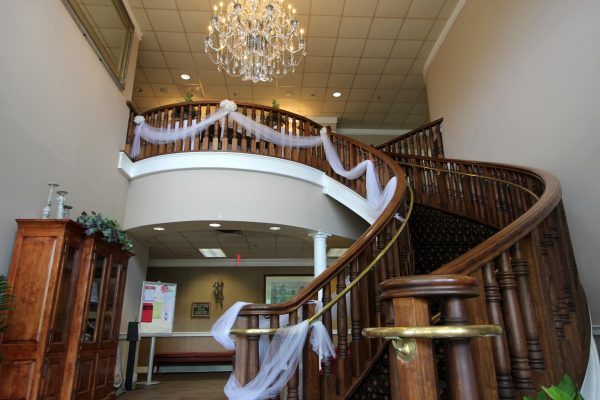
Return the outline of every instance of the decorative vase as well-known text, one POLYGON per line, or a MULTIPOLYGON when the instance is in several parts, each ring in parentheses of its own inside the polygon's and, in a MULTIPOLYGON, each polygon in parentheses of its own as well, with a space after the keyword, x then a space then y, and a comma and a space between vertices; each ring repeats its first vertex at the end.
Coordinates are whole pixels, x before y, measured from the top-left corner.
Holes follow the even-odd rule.
POLYGON ((65 204, 63 207, 64 211, 63 212, 63 218, 66 219, 70 219, 70 213, 73 207, 65 204))
POLYGON ((52 196, 54 189, 54 188, 59 186, 60 185, 54 182, 49 182, 46 184, 50 187, 46 205, 43 209, 42 216, 43 219, 48 219, 50 216, 51 212, 52 200, 52 196))
POLYGON ((64 209, 65 195, 69 193, 68 192, 63 190, 64 191, 57 191, 57 211, 56 218, 59 219, 63 219, 64 217, 64 209))

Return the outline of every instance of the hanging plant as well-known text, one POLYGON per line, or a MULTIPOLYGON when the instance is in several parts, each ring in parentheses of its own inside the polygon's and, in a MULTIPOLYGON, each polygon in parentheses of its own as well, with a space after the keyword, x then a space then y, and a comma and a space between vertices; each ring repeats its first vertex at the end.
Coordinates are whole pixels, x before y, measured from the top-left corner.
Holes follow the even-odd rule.
POLYGON ((108 218, 99 213, 92 211, 88 214, 85 210, 77 219, 77 222, 86 227, 85 234, 89 236, 97 232, 101 233, 104 240, 110 243, 120 243, 123 250, 130 251, 133 249, 133 241, 129 239, 118 223, 114 220, 108 218))

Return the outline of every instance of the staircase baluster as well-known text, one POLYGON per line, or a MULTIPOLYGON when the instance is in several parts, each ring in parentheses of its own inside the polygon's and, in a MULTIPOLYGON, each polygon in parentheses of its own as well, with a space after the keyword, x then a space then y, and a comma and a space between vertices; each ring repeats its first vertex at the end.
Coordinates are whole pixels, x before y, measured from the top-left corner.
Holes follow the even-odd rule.
MULTIPOLYGON (((506 334, 491 338, 494 351, 494 357, 497 383, 499 395, 499 398, 508 400, 515 398, 513 378, 512 377, 510 356, 506 336, 506 334)), ((491 324, 498 325, 503 327, 505 326, 502 315, 500 290, 495 278, 495 267, 493 262, 489 262, 483 269, 485 296, 488 306, 488 311, 491 324)))
MULTIPOLYGON (((474 364, 469 350, 470 339, 450 339, 444 341, 447 361, 447 382, 449 390, 450 399, 455 400, 475 400, 479 398, 479 394, 478 383, 476 377, 474 364)), ((455 325, 467 325, 468 323, 464 301, 462 298, 455 297, 451 297, 446 299, 444 307, 444 315, 443 319, 446 325, 450 326, 455 325)))
MULTIPOLYGON (((354 286, 351 290, 351 295, 350 299, 351 303, 351 335, 352 339, 351 344, 352 370, 353 377, 359 377, 364 367, 364 362, 367 361, 365 354, 362 335, 362 324, 360 303, 361 299, 360 287, 363 286, 363 282, 359 282, 359 284, 354 286)), ((350 281, 354 281, 358 277, 360 270, 359 262, 357 258, 351 265, 350 281)))
MULTIPOLYGON (((303 369, 302 378, 302 400, 320 400, 320 396, 319 356, 312 349, 309 336, 305 342, 303 350, 302 369, 303 369)), ((306 304, 302 306, 303 312, 303 321, 315 314, 315 304, 306 304)))
MULTIPOLYGON (((336 305, 337 311, 337 353, 336 362, 337 384, 337 393, 343 395, 350 384, 352 379, 352 374, 351 361, 348 352, 348 326, 346 300, 346 296, 341 297, 336 305)), ((345 267, 337 276, 337 293, 341 293, 346 288, 345 280, 347 272, 345 267)))
MULTIPOLYGON (((321 382, 320 387, 321 399, 334 399, 336 395, 336 378, 332 371, 333 371, 332 367, 333 363, 332 359, 327 359, 322 362, 323 373, 322 373, 320 378, 321 382)), ((330 337, 333 338, 332 321, 331 310, 327 310, 321 319, 330 337)), ((323 288, 323 298, 322 296, 323 306, 331 302, 331 283, 327 282, 323 288)))
MULTIPOLYGON (((297 367, 292 376, 288 382, 287 387, 287 400, 299 400, 299 372, 297 367)), ((289 313, 289 325, 294 325, 298 323, 298 312, 295 310, 289 313)))
POLYGON ((544 363, 543 356, 539 340, 536 323, 536 316, 532 307, 532 301, 529 288, 529 269, 527 261, 522 255, 520 242, 517 242, 514 247, 512 260, 512 266, 515 276, 517 284, 519 301, 524 325, 530 364, 532 369, 537 370, 544 370, 544 363))
MULTIPOLYGON (((248 335, 248 359, 247 363, 248 367, 247 377, 248 381, 252 381, 258 372, 259 368, 259 335, 248 335)), ((248 329, 255 329, 259 327, 258 320, 258 316, 248 316, 248 329)))
POLYGON ((501 290, 504 318, 508 334, 508 342, 510 347, 513 378, 516 388, 525 392, 531 392, 534 388, 532 377, 532 373, 528 358, 526 341, 520 309, 516 290, 517 286, 507 252, 503 252, 500 257, 497 274, 497 280, 501 290))

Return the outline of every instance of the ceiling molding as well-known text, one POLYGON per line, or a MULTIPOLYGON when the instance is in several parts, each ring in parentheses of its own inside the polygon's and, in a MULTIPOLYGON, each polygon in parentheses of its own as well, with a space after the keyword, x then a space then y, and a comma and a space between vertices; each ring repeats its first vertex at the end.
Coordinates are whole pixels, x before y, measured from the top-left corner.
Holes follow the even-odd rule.
MULTIPOLYGON (((240 265, 237 264, 237 259, 233 258, 222 259, 216 258, 214 259, 149 259, 148 264, 149 268, 193 267, 214 268, 219 268, 230 267, 234 268, 245 267, 313 267, 314 263, 314 258, 283 258, 261 259, 240 259, 240 265)), ((328 258, 328 262, 332 262, 337 258, 328 258)))
POLYGON ((445 40, 449 32, 462 10, 467 1, 468 0, 458 0, 458 1, 453 11, 446 22, 445 26, 436 40, 424 64, 423 71, 423 76, 426 81, 427 74, 429 67, 433 60, 436 56, 441 46, 445 40))

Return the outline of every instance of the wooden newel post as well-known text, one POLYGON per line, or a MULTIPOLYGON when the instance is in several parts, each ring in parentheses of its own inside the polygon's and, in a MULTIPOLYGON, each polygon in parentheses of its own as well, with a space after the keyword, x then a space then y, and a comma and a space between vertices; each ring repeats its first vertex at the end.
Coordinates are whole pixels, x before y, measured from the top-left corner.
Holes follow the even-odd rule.
MULTIPOLYGON (((392 301, 394 325, 400 327, 426 327, 430 325, 429 298, 445 298, 443 321, 448 326, 468 324, 464 298, 479 296, 478 282, 470 276, 450 275, 428 275, 407 277, 387 280, 379 285, 382 301, 392 301)), ((393 400, 432 400, 438 398, 437 375, 435 360, 431 338, 416 338, 402 341, 416 348, 411 357, 405 357, 401 352, 397 352, 394 346, 390 346, 390 376, 393 400)), ((479 394, 475 370, 469 344, 470 338, 447 338, 446 343, 448 392, 452 400, 474 400, 479 398, 479 394)), ((403 343, 396 341, 396 345, 403 343)))

